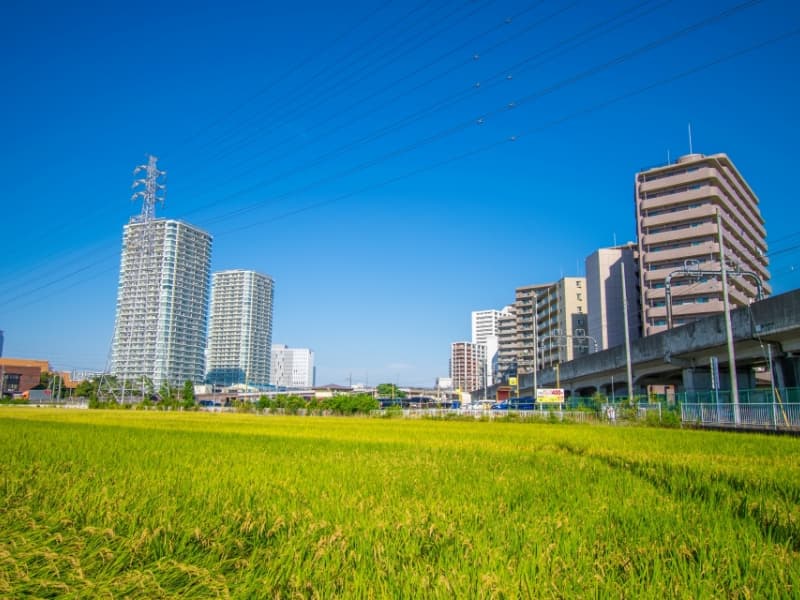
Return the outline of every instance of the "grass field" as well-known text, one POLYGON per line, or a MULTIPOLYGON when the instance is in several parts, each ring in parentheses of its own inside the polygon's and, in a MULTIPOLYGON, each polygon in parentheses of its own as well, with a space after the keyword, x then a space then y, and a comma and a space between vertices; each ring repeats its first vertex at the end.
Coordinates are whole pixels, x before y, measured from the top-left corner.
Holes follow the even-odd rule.
POLYGON ((800 593, 800 439, 627 427, 389 420, 358 418, 260 417, 248 415, 0 408, 0 596, 19 597, 378 597, 631 597, 798 597, 800 593))

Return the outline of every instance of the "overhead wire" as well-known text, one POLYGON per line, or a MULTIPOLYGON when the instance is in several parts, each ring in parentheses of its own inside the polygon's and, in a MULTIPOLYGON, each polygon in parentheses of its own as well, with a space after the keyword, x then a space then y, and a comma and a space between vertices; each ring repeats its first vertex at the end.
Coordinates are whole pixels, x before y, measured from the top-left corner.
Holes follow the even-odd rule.
MULTIPOLYGON (((357 24, 351 27, 338 36, 335 41, 344 39, 351 32, 392 2, 389 0, 367 15, 357 24)), ((423 2, 405 13, 404 17, 393 22, 390 30, 401 25, 406 18, 413 15, 426 7, 429 3, 423 2)), ((266 92, 270 87, 262 88, 262 89, 234 110, 230 111, 218 119, 214 123, 221 122, 228 116, 237 111, 245 104, 266 92)), ((91 213, 82 213, 81 222, 85 222, 103 215, 112 214, 114 209, 91 213)), ((371 35, 368 41, 379 40, 385 36, 386 30, 378 30, 371 35)), ((306 86, 315 80, 316 76, 326 72, 327 68, 323 66, 314 76, 305 79, 306 86)), ((46 261, 61 255, 60 251, 56 250, 40 259, 46 261)), ((19 279, 8 283, 13 289, 18 290, 21 283, 19 279)), ((64 225, 64 230, 73 229, 81 223, 72 222, 69 226, 64 225)), ((31 279, 38 279, 38 273, 29 271, 31 279)), ((308 63, 313 56, 309 55, 302 63, 308 63)), ((439 8, 447 7, 447 2, 443 2, 439 8)), ((486 0, 484 4, 496 1, 494 0, 486 0)), ((206 130, 211 128, 213 124, 205 127, 206 130)), ((86 255, 92 252, 87 250, 86 255)))
MULTIPOLYGON (((283 116, 284 122, 289 122, 293 119, 319 106, 327 104, 338 95, 335 91, 339 90, 343 93, 348 92, 352 82, 342 77, 333 87, 329 88, 322 94, 315 95, 313 99, 309 97, 306 102, 292 108, 288 114, 283 116)), ((371 69, 354 72, 353 77, 357 80, 365 80, 405 57, 404 54, 409 50, 401 48, 396 55, 381 63, 381 56, 369 60, 371 69)), ((259 135, 267 129, 273 130, 278 126, 271 118, 268 123, 250 133, 246 138, 235 145, 213 156, 214 160, 223 159, 259 140, 259 135)), ((407 41, 415 50, 438 38, 443 32, 457 24, 461 20, 457 20, 431 33, 428 37, 420 41, 412 39, 407 41)), ((495 0, 488 0, 460 19, 468 18, 476 13, 495 0)))
MULTIPOLYGON (((442 129, 422 139, 390 151, 349 168, 316 180, 301 187, 273 197, 259 200, 204 221, 205 224, 220 222, 255 210, 268 203, 287 198, 302 192, 308 191, 322 185, 362 171, 377 164, 402 155, 453 135, 488 119, 508 111, 510 106, 506 103, 490 111, 479 114, 442 129)), ((523 96, 513 103, 514 109, 532 102, 542 97, 632 59, 699 29, 714 23, 762 0, 748 0, 732 8, 689 25, 649 43, 615 57, 536 91, 523 96)))
MULTIPOLYGON (((483 91, 472 85, 455 94, 452 94, 385 126, 326 152, 302 164, 274 175, 267 179, 258 181, 245 188, 226 195, 222 198, 190 210, 187 214, 197 213, 209 208, 217 207, 220 201, 234 199, 323 163, 329 158, 338 157, 345 153, 366 143, 370 143, 404 127, 451 107, 483 91)), ((629 15, 631 10, 650 4, 653 0, 647 0, 625 10, 553 45, 535 55, 537 58, 562 48, 562 51, 536 63, 537 67, 546 64, 561 54, 597 37, 610 32, 648 14, 654 10, 669 4, 672 0, 665 0, 646 11, 639 14, 629 15), (628 16, 628 18, 615 24, 611 24, 622 16, 628 16), (561 48, 568 43, 572 43, 569 47, 561 48)), ((484 89, 504 82, 510 69, 504 68, 489 77, 481 87, 484 89)), ((340 126, 323 135, 326 137, 341 130, 340 126)), ((531 62, 527 59, 515 65, 521 65, 531 62)), ((546 19, 537 20, 538 25, 545 23, 546 19)), ((232 181, 235 177, 231 177, 219 185, 232 181)), ((244 173, 250 173, 259 167, 255 167, 244 173)), ((552 17, 556 13, 551 13, 547 18, 552 17)), ((503 108, 509 108, 506 103, 503 108)))
MULTIPOLYGON (((271 183, 284 178, 290 174, 296 173, 318 164, 325 158, 334 155, 339 152, 348 150, 355 147, 362 140, 357 140, 350 143, 345 147, 326 153, 323 157, 319 157, 310 163, 293 169, 291 173, 284 174, 271 178, 267 183, 271 183)), ((212 203, 200 207, 196 207, 183 213, 184 216, 196 213, 204 209, 218 206, 219 202, 237 197, 253 191, 265 183, 265 182, 251 186, 245 189, 216 200, 212 203)), ((610 18, 599 23, 568 39, 554 45, 544 51, 547 52, 552 51, 567 42, 590 33, 592 30, 597 29, 606 25, 621 16, 618 14, 610 18)), ((523 31, 529 31, 538 26, 540 26, 550 19, 573 7, 577 2, 572 2, 559 9, 544 16, 544 17, 525 27, 523 31)), ((374 141, 384 134, 383 129, 388 132, 404 124, 401 122, 397 122, 368 136, 364 141, 374 141)), ((534 4, 510 17, 503 20, 504 25, 509 20, 513 21, 538 6, 542 2, 538 2, 534 4)), ((507 42, 518 35, 518 33, 511 37, 496 43, 491 47, 480 52, 486 54, 491 50, 507 42)), ((641 7, 652 2, 654 0, 646 0, 624 10, 624 14, 641 7)), ((436 110, 441 110, 452 103, 441 102, 436 106, 436 110)), ((412 116, 407 122, 409 124, 419 118, 423 118, 424 114, 412 116)), ((484 31, 483 34, 496 29, 502 26, 502 25, 496 25, 484 31)), ((474 36, 471 40, 479 38, 481 34, 474 36)), ((666 0, 666 2, 661 2, 660 7, 671 0, 666 0)), ((455 49, 451 49, 447 54, 451 54, 455 49)), ((636 19, 643 15, 635 15, 636 19)), ((463 43, 456 47, 464 47, 463 43)), ((112 211, 105 211, 108 213, 114 212, 112 211)), ((541 55, 543 53, 538 53, 537 56, 541 55)), ((622 22, 618 26, 626 23, 622 22)), ((401 94, 398 98, 406 94, 401 94)), ((468 92, 472 89, 465 90, 468 92)))
MULTIPOLYGON (((547 127, 555 125, 575 117, 598 109, 619 101, 636 94, 643 93, 655 86, 662 85, 666 83, 710 67, 745 53, 759 48, 769 43, 773 43, 791 35, 796 35, 797 31, 793 31, 758 45, 753 46, 746 49, 711 62, 692 70, 687 71, 666 80, 662 80, 638 90, 566 116, 555 121, 550 122, 547 127)), ((390 179, 381 184, 370 185, 355 192, 349 193, 328 201, 297 209, 276 217, 280 218, 308 210, 317 206, 346 198, 375 188, 376 185, 385 185, 443 165, 473 155, 477 152, 487 151, 507 141, 514 141, 510 139, 493 143, 481 150, 471 151, 414 171, 410 173, 390 179)), ((244 228, 263 224, 263 220, 256 223, 251 223, 244 228)), ((525 133, 519 135, 528 135, 525 133)))
MULTIPOLYGON (((385 40, 396 36, 389 36, 388 32, 394 29, 403 28, 408 31, 416 31, 421 19, 408 26, 402 26, 404 19, 429 6, 428 2, 423 2, 381 32, 377 32, 355 50, 348 53, 348 59, 336 65, 333 69, 327 64, 305 79, 300 87, 291 92, 292 97, 288 98, 284 94, 272 104, 249 116, 247 120, 207 144, 196 147, 196 151, 212 148, 211 159, 219 159, 220 147, 224 150, 226 142, 234 140, 238 143, 242 141, 235 138, 243 131, 246 138, 252 136, 253 132, 252 126, 269 116, 269 124, 284 123, 288 115, 293 115, 303 110, 309 97, 319 95, 321 89, 312 85, 324 74, 328 74, 327 80, 331 80, 333 86, 340 86, 347 76, 358 78, 359 72, 357 68, 361 61, 370 59, 374 54, 375 48, 368 45, 377 40, 377 48, 386 48, 385 40), (276 109, 284 109, 276 114, 276 109), (351 67, 352 73, 347 72, 351 67)), ((447 6, 446 1, 433 7, 427 16, 435 15, 437 11, 447 6)), ((402 47, 398 45, 405 43, 405 38, 401 37, 399 41, 389 46, 390 49, 402 47)), ((328 92, 331 88, 325 88, 328 92)))
MULTIPOLYGON (((330 51, 331 47, 348 38, 359 28, 390 5, 393 0, 386 0, 354 24, 340 32, 334 39, 319 46, 313 50, 298 62, 291 65, 279 76, 270 80, 269 84, 260 88, 254 93, 238 104, 232 109, 227 111, 214 120, 193 132, 183 140, 178 149, 188 144, 197 138, 203 133, 217 126, 265 94, 273 89, 275 80, 285 80, 311 62, 324 51, 330 51)), ((417 8, 423 7, 423 3, 417 8)))
POLYGON ((518 134, 501 139, 482 146, 390 178, 333 198, 317 202, 261 220, 249 222, 243 225, 220 232, 219 236, 242 231, 263 225, 330 204, 407 179, 428 171, 493 150, 505 144, 515 142, 521 137, 532 135, 574 119, 592 113, 666 85, 702 72, 708 69, 768 46, 800 34, 800 28, 798 28, 728 54, 617 96, 608 99, 550 121, 534 128, 523 130, 518 134))
MULTIPOLYGON (((400 77, 380 86, 366 95, 352 100, 347 107, 330 116, 319 119, 315 124, 304 127, 303 132, 307 136, 320 127, 330 123, 332 118, 339 120, 348 115, 355 113, 355 117, 346 122, 313 137, 315 143, 359 122, 365 120, 370 116, 414 92, 441 79, 458 69, 475 62, 472 57, 435 74, 417 85, 405 88, 397 95, 373 108, 365 108, 366 102, 384 94, 470 45, 479 39, 507 26, 543 3, 540 1, 490 27, 482 32, 463 42, 400 77)), ((267 158, 246 169, 231 175, 225 182, 234 180, 262 168, 277 156, 286 157, 286 150, 281 150, 287 144, 298 139, 298 135, 291 135, 271 144, 266 150, 251 152, 244 164, 251 162, 253 158, 261 157, 268 152, 267 158)), ((534 23, 539 26, 578 3, 574 2, 565 7, 547 15, 534 23)), ((292 149, 302 148, 307 143, 303 140, 292 149)), ((189 189, 194 189, 198 184, 194 183, 189 189)), ((505 38, 506 42, 515 36, 505 38)), ((182 193, 185 188, 179 188, 182 193)), ((219 185, 210 188, 216 189, 219 185)), ((319 102, 315 106, 323 103, 319 102)))
MULTIPOLYGON (((293 73, 301 69, 324 52, 329 55, 331 48, 340 42, 347 39, 359 28, 391 4, 394 0, 386 0, 354 24, 341 31, 334 39, 319 46, 298 62, 293 64, 277 77, 270 80, 270 84, 262 87, 232 109, 225 112, 220 116, 196 130, 182 140, 175 148, 181 149, 197 138, 203 133, 214 128, 272 89, 276 80, 285 80, 293 73)), ((90 214, 85 212, 79 217, 80 221, 62 225, 61 229, 55 229, 53 233, 67 232, 84 223, 101 216, 112 214, 112 210, 94 211, 90 214)), ((424 7, 427 3, 423 2, 409 13, 410 14, 424 7)), ((370 39, 374 39, 380 36, 382 32, 378 30, 370 39)), ((170 157, 171 153, 160 153, 161 158, 170 157)), ((41 259, 46 260, 58 253, 54 253, 41 259)), ((314 78, 306 78, 307 86, 314 78)), ((324 68, 318 72, 325 72, 324 68)), ((393 23, 392 28, 398 24, 393 23)), ((57 177, 53 173, 52 178, 57 177)))
MULTIPOLYGON (((426 3, 422 3, 414 9, 406 13, 406 17, 410 16, 419 11, 426 3)), ((98 215, 96 214, 84 214, 83 218, 87 221, 92 221, 96 219, 98 215)), ((60 251, 55 251, 44 257, 42 260, 48 260, 57 256, 61 254, 60 251)), ((33 272, 29 270, 30 276, 33 280, 38 280, 40 274, 33 272)), ((12 284, 15 290, 20 290, 20 280, 15 280, 12 284)), ((375 39, 379 39, 381 36, 381 32, 377 32, 370 40, 375 39)), ((526 9, 515 15, 515 17, 524 14, 529 9, 526 9)), ((186 214, 191 214, 197 210, 191 210, 186 214)), ((113 212, 112 209, 104 212, 109 213, 113 212)), ((491 2, 485 2, 482 6, 483 6, 491 2)), ((218 201, 213 204, 215 207, 218 203, 218 201)), ((541 4, 541 2, 537 2, 536 5, 541 4)), ((324 67, 323 69, 319 72, 324 72, 324 67)), ((388 2, 383 5, 384 6, 388 4, 388 2)), ((29 289, 24 291, 30 291, 29 289)), ((313 76, 311 79, 314 80, 313 76)), ((75 225, 73 222, 73 227, 75 225)))

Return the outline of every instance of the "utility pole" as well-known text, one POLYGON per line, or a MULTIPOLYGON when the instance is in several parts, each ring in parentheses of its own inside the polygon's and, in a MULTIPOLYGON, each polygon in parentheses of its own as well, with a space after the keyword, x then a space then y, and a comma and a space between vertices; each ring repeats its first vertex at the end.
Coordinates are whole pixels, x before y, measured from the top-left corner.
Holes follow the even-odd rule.
POLYGON ((624 261, 621 261, 621 278, 623 302, 623 310, 625 337, 626 370, 628 386, 628 395, 629 403, 633 404, 633 385, 632 366, 630 352, 630 338, 629 323, 628 306, 626 288, 626 283, 625 266, 624 261))
POLYGON ((538 294, 534 289, 533 296, 533 343, 534 347, 533 360, 533 402, 536 403, 538 399, 538 294))
POLYGON ((729 295, 728 291, 727 270, 725 256, 721 214, 717 207, 716 217, 718 232, 718 239, 720 259, 720 270, 722 282, 724 317, 726 333, 730 379, 730 385, 731 401, 733 406, 734 418, 734 423, 739 425, 740 419, 738 385, 736 367, 735 353, 731 321, 729 295))

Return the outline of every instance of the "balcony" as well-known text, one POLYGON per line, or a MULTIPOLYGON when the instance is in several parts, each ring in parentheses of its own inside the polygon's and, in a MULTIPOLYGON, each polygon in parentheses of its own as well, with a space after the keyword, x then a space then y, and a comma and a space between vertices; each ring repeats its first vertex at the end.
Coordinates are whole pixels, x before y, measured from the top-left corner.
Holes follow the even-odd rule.
POLYGON ((690 240, 694 238, 716 235, 717 231, 716 223, 708 222, 693 226, 689 226, 679 229, 672 230, 651 234, 646 234, 642 235, 642 243, 645 248, 653 244, 667 243, 685 240, 690 240))
POLYGON ((705 257, 715 253, 719 254, 718 244, 714 242, 702 242, 702 243, 671 249, 645 252, 644 258, 646 263, 669 261, 681 261, 695 259, 699 257, 705 257))
POLYGON ((640 193, 649 193, 666 188, 684 186, 702 180, 706 180, 714 177, 716 170, 709 167, 699 167, 690 171, 668 175, 640 182, 638 188, 640 193))

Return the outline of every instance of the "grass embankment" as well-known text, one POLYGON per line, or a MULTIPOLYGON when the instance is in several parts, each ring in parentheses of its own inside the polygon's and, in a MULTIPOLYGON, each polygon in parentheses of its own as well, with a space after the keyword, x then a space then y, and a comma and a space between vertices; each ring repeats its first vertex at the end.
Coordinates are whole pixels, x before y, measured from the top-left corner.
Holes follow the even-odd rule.
POLYGON ((765 436, 626 428, 330 418, 257 417, 241 415, 68 411, 6 408, 0 412, 0 483, 0 596, 257 597, 463 597, 578 596, 788 597, 800 594, 800 470, 796 460, 800 440, 765 436))

